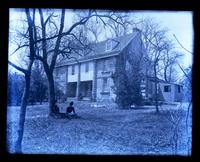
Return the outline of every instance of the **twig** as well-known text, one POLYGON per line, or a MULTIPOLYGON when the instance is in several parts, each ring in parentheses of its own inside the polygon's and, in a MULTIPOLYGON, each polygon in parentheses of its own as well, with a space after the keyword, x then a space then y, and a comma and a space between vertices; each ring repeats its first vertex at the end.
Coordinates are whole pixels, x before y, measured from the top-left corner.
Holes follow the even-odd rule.
POLYGON ((193 55, 193 53, 188 50, 184 47, 183 46, 178 40, 176 36, 175 35, 174 33, 173 35, 178 43, 184 50, 193 55))
POLYGON ((186 77, 189 79, 190 83, 191 84, 192 84, 192 80, 190 78, 186 73, 179 63, 177 63, 180 68, 186 77))

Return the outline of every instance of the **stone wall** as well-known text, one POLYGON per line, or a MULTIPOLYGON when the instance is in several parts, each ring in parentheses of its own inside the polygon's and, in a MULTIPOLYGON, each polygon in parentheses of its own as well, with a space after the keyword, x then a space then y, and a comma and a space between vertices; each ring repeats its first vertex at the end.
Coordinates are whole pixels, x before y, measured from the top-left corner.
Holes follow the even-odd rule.
POLYGON ((100 59, 102 60, 97 60, 97 97, 97 101, 114 101, 115 99, 115 95, 113 91, 113 87, 114 85, 112 77, 113 72, 114 74, 115 68, 116 58, 114 57, 108 57, 110 58, 100 59), (107 80, 105 85, 105 81, 106 80, 107 80))

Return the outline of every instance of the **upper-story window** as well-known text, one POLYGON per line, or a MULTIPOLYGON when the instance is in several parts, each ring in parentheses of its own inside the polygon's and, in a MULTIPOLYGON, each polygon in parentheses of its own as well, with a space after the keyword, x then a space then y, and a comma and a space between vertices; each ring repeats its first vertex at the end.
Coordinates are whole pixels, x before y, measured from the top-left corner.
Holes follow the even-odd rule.
POLYGON ((109 39, 106 43, 106 51, 111 51, 112 49, 112 41, 110 40, 109 39))
POLYGON ((75 73, 75 65, 72 65, 72 69, 71 74, 74 75, 75 73))
POLYGON ((104 58, 102 61, 102 70, 103 72, 106 71, 106 60, 104 58))
POLYGON ((88 72, 89 70, 89 62, 86 62, 85 65, 85 72, 88 72))
POLYGON ((171 86, 170 85, 166 85, 165 87, 164 85, 164 92, 171 92, 171 86))
POLYGON ((150 84, 149 88, 150 94, 153 94, 153 83, 151 81, 150 84))

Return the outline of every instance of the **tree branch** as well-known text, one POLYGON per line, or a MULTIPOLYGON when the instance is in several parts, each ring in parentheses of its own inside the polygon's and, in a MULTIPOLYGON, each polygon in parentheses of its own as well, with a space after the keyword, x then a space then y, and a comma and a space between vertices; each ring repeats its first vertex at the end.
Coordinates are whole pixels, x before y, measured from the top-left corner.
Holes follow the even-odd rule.
POLYGON ((22 48, 30 46, 26 44, 20 46, 19 44, 18 47, 14 50, 15 51, 11 53, 10 56, 11 56, 16 53, 16 52, 22 48))
POLYGON ((16 65, 10 61, 8 59, 8 64, 10 65, 19 71, 25 74, 29 73, 28 72, 28 71, 16 65))
POLYGON ((60 29, 58 35, 60 36, 57 37, 56 44, 53 56, 52 57, 51 63, 50 66, 50 71, 53 71, 56 61, 58 55, 58 51, 60 46, 60 44, 62 37, 61 35, 63 31, 64 27, 65 12, 65 9, 62 9, 62 11, 60 23, 60 29))
POLYGON ((184 74, 187 78, 188 79, 189 79, 191 85, 192 85, 192 81, 188 75, 186 73, 179 63, 177 63, 180 68, 184 74))
MULTIPOLYGON (((115 20, 115 19, 108 15, 103 15, 93 14, 93 16, 91 12, 90 12, 87 14, 89 15, 83 18, 78 22, 74 23, 68 30, 67 32, 63 32, 55 35, 51 37, 45 38, 44 37, 41 39, 35 41, 35 43, 36 43, 46 40, 46 41, 49 40, 59 37, 61 37, 71 34, 72 30, 76 27, 80 25, 84 25, 89 19, 93 17, 97 17, 102 20, 102 17, 107 18, 109 18, 117 23, 120 23, 118 24, 122 25, 124 24, 120 22, 115 20)), ((104 20, 103 22, 105 23, 104 20)))
POLYGON ((183 46, 178 40, 176 36, 175 35, 174 33, 173 35, 178 43, 184 50, 193 55, 193 53, 188 50, 184 47, 183 46))

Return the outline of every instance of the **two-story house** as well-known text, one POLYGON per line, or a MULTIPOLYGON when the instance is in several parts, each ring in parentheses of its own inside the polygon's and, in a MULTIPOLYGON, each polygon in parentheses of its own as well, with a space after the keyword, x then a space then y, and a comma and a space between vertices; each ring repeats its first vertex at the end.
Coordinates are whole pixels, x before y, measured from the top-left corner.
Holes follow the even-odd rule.
MULTIPOLYGON (((57 64, 54 72, 55 80, 55 84, 64 94, 64 99, 71 98, 75 98, 79 100, 85 100, 100 101, 104 100, 115 101, 115 94, 113 89, 114 85, 112 76, 116 70, 117 65, 120 61, 122 54, 125 59, 125 64, 129 64, 126 60, 127 57, 137 60, 141 55, 145 55, 145 51, 141 37, 141 34, 139 30, 135 29, 132 33, 119 37, 107 40, 91 45, 91 51, 85 55, 81 57, 77 57, 76 59, 70 59, 63 60, 57 64)), ((141 92, 145 100, 151 98, 154 93, 152 89, 150 92, 148 84, 154 82, 152 80, 148 82, 148 77, 144 76, 144 80, 141 86, 143 86, 142 92, 141 92)), ((143 63, 141 68, 143 73, 145 75, 146 66, 143 63)), ((166 100, 164 97, 162 99, 166 100)))

